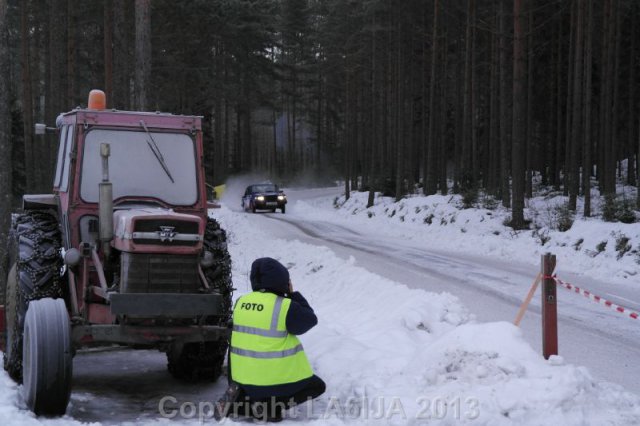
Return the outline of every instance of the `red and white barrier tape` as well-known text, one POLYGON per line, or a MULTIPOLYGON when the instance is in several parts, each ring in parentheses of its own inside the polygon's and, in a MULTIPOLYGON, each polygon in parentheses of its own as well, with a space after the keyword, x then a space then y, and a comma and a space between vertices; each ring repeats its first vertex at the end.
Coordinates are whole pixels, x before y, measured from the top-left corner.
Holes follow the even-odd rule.
POLYGON ((599 296, 593 294, 587 290, 578 287, 572 284, 565 282, 554 276, 553 279, 559 284, 563 287, 567 289, 576 293, 581 294, 590 299, 598 303, 603 304, 609 307, 622 314, 627 315, 631 318, 635 319, 639 319, 640 314, 634 312, 629 309, 622 306, 618 305, 599 296))

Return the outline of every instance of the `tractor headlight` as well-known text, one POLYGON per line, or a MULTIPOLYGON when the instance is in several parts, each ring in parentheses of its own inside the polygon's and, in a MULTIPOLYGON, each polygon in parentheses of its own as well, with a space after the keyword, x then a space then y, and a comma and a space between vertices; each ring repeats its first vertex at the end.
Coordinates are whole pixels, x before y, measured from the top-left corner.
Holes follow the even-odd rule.
POLYGON ((265 197, 264 199, 264 196, 257 196, 256 199, 258 201, 264 201, 265 197))
POLYGON ((75 248, 72 248, 65 252, 64 251, 63 258, 64 264, 70 267, 74 267, 78 265, 80 262, 82 257, 79 250, 75 248))

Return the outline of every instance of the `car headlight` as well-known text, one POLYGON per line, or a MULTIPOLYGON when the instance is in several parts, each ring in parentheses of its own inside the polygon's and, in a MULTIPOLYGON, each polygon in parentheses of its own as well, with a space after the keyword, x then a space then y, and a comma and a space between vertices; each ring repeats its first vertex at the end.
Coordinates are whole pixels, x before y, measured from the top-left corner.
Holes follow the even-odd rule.
POLYGON ((264 196, 257 196, 256 199, 258 201, 264 201, 264 196))
POLYGON ((283 201, 287 198, 283 195, 278 195, 277 199, 280 201, 283 201))

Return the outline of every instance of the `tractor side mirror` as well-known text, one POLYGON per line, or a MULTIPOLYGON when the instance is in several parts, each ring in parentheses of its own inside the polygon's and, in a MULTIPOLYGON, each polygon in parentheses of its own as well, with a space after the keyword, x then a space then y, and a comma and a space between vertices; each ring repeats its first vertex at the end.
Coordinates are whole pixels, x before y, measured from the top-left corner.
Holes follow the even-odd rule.
POLYGON ((46 133, 46 125, 42 123, 36 123, 35 126, 35 134, 38 135, 42 135, 46 133))
POLYGON ((37 135, 43 135, 47 133, 55 133, 56 129, 56 128, 51 127, 47 127, 46 124, 42 123, 36 123, 34 127, 35 133, 37 135))

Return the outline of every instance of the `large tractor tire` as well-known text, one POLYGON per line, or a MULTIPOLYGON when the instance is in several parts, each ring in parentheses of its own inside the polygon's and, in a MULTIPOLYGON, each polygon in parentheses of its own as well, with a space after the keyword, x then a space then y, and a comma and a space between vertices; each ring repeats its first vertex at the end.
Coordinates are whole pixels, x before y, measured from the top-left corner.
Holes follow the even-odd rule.
POLYGON ((60 299, 45 298, 30 302, 25 319, 23 349, 23 393, 26 404, 36 415, 59 416, 64 415, 70 398, 72 375, 72 356, 71 329, 67 310, 64 301, 60 299))
POLYGON ((62 263, 60 254, 61 236, 55 216, 43 211, 31 211, 12 218, 12 227, 9 234, 8 255, 8 272, 5 289, 5 317, 6 349, 4 356, 4 368, 17 383, 22 383, 23 330, 28 305, 31 301, 48 297, 57 298, 62 296, 62 284, 60 274, 62 263))
MULTIPOLYGON (((188 381, 216 381, 221 374, 226 353, 229 343, 228 338, 212 342, 198 342, 181 345, 176 343, 167 351, 168 370, 177 379, 188 381)), ((216 220, 209 218, 207 223, 204 240, 204 248, 214 256, 214 264, 209 268, 203 270, 209 286, 213 291, 222 295, 221 315, 209 318, 204 322, 209 325, 227 326, 230 322, 232 314, 232 297, 231 260, 227 247, 226 231, 220 227, 216 220)))

